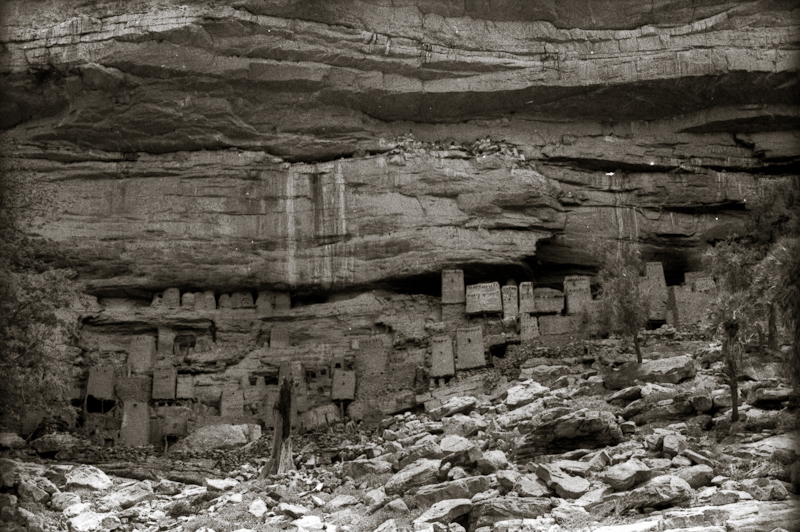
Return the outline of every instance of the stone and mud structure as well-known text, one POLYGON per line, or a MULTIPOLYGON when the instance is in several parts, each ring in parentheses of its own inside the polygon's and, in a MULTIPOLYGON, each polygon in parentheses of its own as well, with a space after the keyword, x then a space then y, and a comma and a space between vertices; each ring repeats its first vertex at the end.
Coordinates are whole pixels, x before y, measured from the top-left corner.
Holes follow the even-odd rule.
MULTIPOLYGON (((718 287, 700 260, 708 246, 744 229, 768 187, 793 185, 800 173, 800 12, 793 1, 434 1, 139 0, 135 1, 7 0, 0 7, 0 142, 3 170, 26 180, 34 200, 27 231, 60 266, 75 270, 87 296, 70 310, 79 324, 72 403, 83 412, 77 438, 58 434, 32 448, 4 438, 9 458, 92 459, 98 467, 3 462, 2 526, 42 530, 193 530, 223 525, 197 524, 176 509, 181 500, 208 516, 244 508, 243 528, 317 530, 468 530, 473 531, 592 530, 603 524, 608 532, 772 530, 797 526, 798 453, 781 351, 743 367, 742 422, 731 428, 718 346, 701 329, 718 287), (621 242, 638 243, 647 266, 638 282, 649 303, 644 365, 637 368, 619 338, 598 339, 598 255, 621 242), (296 462, 301 471, 284 479, 258 480, 254 464, 268 457, 275 402, 282 379, 291 379, 296 462), (143 464, 134 447, 187 459, 185 464, 143 464), (97 458, 117 451, 130 459, 124 466, 97 458), (213 448, 245 445, 220 461, 213 448)), ((19 433, 29 437, 41 423, 40 411, 22 412, 19 433)))

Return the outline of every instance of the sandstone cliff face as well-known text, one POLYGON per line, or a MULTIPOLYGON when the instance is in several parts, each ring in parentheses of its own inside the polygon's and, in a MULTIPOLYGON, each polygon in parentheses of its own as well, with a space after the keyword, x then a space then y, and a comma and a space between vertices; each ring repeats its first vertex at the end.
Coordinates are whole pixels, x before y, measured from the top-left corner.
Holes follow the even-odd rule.
MULTIPOLYGON (((85 349, 114 354, 125 347, 100 348, 93 337, 148 332, 173 326, 204 329, 226 320, 131 311, 165 288, 222 292, 271 290, 289 292, 300 305, 374 289, 439 296, 439 271, 446 268, 463 268, 467 283, 513 278, 551 284, 572 273, 591 273, 595 263, 590 246, 631 239, 643 243, 648 259, 662 261, 671 285, 696 266, 702 246, 741 228, 763 181, 796 176, 800 141, 798 94, 798 11, 793 2, 781 0, 690 2, 684 0, 584 2, 427 2, 284 2, 263 0, 95 2, 9 0, 0 7, 1 137, 5 167, 30 182, 45 200, 30 230, 57 243, 105 309, 87 323, 85 349)), ((236 354, 257 349, 258 323, 236 340, 236 354)), ((374 334, 382 313, 378 304, 358 328, 361 334, 374 334)), ((394 314, 423 312, 390 303, 394 314)), ((413 340, 427 349, 427 332, 413 340)))
MULTIPOLYGON (((277 287, 294 290, 338 290, 433 273, 446 266, 480 263, 528 267, 541 238, 550 242, 543 258, 574 265, 592 264, 584 251, 587 239, 636 238, 653 246, 653 254, 678 245, 690 249, 739 224, 746 197, 755 195, 758 176, 793 172, 797 153, 797 12, 792 2, 716 2, 700 7, 681 1, 663 1, 648 7, 626 0, 595 6, 575 1, 550 5, 522 2, 293 3, 269 2, 11 2, 3 5, 3 139, 6 154, 35 179, 52 184, 57 208, 41 220, 41 234, 64 244, 96 294, 125 294, 177 285, 223 288, 277 287), (477 138, 495 141, 470 149, 477 138)), ((689 255, 670 253, 668 269, 686 267, 689 255)))

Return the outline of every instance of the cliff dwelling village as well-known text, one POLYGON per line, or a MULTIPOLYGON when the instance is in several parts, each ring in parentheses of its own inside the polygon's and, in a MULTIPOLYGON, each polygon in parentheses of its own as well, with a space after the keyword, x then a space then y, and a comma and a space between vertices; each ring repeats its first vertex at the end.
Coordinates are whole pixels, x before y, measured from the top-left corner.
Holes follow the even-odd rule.
POLYGON ((0 532, 800 532, 800 9, 792 0, 181 0, 4 0, 0 5, 0 532))

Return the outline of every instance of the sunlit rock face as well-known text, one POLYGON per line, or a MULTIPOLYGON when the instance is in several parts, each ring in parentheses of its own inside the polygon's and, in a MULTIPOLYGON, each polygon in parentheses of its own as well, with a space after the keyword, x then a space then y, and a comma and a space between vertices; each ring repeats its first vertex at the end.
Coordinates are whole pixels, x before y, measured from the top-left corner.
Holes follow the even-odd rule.
POLYGON ((169 1, 107 2, 10 0, 0 7, 1 128, 6 165, 33 182, 46 200, 30 231, 58 242, 93 294, 104 296, 146 295, 170 286, 216 290, 273 289, 309 294, 386 287, 414 292, 408 283, 434 287, 442 268, 463 267, 469 283, 491 272, 517 278, 590 271, 594 263, 590 244, 635 238, 668 272, 692 269, 702 245, 743 227, 747 203, 765 179, 798 173, 798 17, 794 1, 714 2, 612 0, 605 2, 566 1, 398 2, 169 1))

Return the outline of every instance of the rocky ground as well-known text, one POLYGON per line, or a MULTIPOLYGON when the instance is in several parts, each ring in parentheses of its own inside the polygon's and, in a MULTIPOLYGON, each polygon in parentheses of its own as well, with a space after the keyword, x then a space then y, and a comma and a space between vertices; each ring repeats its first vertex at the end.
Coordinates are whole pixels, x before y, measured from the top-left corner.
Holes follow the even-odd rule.
POLYGON ((800 506, 797 491, 800 474, 800 437, 796 431, 794 403, 777 358, 750 356, 742 372, 740 422, 730 424, 731 394, 723 384, 719 346, 663 328, 649 334, 644 364, 636 367, 617 339, 568 348, 561 352, 577 356, 545 358, 555 352, 521 346, 486 376, 493 386, 486 395, 457 397, 426 412, 408 412, 389 417, 373 429, 341 423, 322 433, 295 437, 297 472, 258 481, 257 474, 270 449, 270 431, 253 443, 225 449, 225 441, 246 428, 221 425, 205 436, 206 449, 161 455, 152 449, 92 449, 72 435, 50 434, 28 444, 9 434, 2 436, 0 530, 71 530, 77 532, 112 530, 231 532, 240 530, 357 531, 445 530, 478 532, 567 531, 624 532, 676 531, 697 532, 800 530, 800 506))

